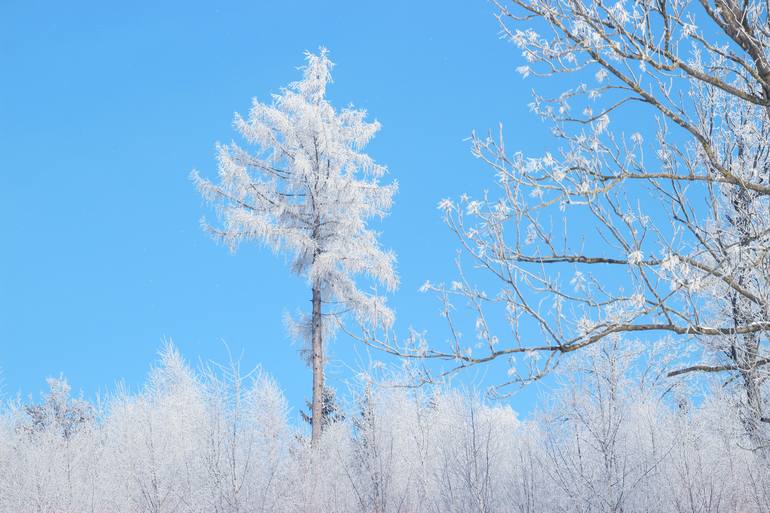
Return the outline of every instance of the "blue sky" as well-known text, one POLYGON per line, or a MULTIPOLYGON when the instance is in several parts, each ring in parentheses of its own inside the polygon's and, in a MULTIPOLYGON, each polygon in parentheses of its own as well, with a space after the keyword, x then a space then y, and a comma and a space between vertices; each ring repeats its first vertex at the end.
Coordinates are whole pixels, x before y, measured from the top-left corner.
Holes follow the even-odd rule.
MULTIPOLYGON (((490 172, 471 156, 466 138, 473 129, 484 131, 505 123, 509 148, 538 151, 548 130, 527 108, 532 84, 514 72, 522 60, 513 45, 500 39, 492 5, 482 0, 438 2, 283 1, 279 2, 48 2, 4 1, 0 7, 0 166, 0 368, 5 395, 37 393, 45 387, 44 378, 62 373, 89 398, 122 380, 132 388, 141 385, 164 340, 172 339, 188 360, 226 359, 225 342, 247 368, 259 363, 280 382, 295 410, 309 394, 310 374, 287 337, 281 316, 308 305, 309 293, 302 280, 289 274, 284 259, 254 245, 244 245, 233 255, 199 229, 199 218, 209 212, 187 177, 194 167, 207 177, 216 176, 215 143, 235 138, 230 122, 235 111, 246 112, 253 96, 263 99, 298 77, 304 51, 326 46, 337 65, 329 97, 339 107, 353 102, 383 124, 369 151, 401 184, 391 216, 381 224, 383 246, 396 250, 402 285, 392 299, 400 330, 413 325, 439 344, 448 336, 435 299, 417 292, 423 281, 451 281, 456 245, 435 206, 440 199, 493 187, 490 172)), ((340 387, 368 357, 364 349, 341 336, 331 347, 330 381, 340 387)), ((513 399, 514 407, 526 412, 532 405, 532 391, 513 399)))

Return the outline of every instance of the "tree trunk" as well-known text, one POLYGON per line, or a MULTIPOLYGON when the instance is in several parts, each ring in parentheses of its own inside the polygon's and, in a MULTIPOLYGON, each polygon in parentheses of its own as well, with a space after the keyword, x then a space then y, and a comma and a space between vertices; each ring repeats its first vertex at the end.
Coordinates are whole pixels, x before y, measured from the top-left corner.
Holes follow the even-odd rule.
POLYGON ((323 418, 324 360, 323 348, 321 306, 321 288, 319 283, 314 283, 312 290, 312 343, 311 352, 313 379, 312 404, 311 407, 311 425, 312 429, 311 440, 311 446, 316 447, 320 439, 322 430, 323 418))
MULTIPOLYGON (((765 447, 767 443, 766 434, 762 424, 765 420, 765 406, 762 391, 759 360, 760 356, 760 336, 756 333, 734 334, 731 346, 728 351, 728 356, 734 363, 743 382, 743 392, 744 396, 741 407, 741 420, 754 448, 765 447)), ((756 250, 752 249, 751 242, 754 236, 752 222, 755 193, 742 188, 734 188, 728 196, 733 211, 727 219, 738 238, 738 262, 733 272, 735 281, 742 287, 750 289, 754 273, 754 266, 757 259, 756 250)), ((733 321, 735 326, 744 326, 761 319, 761 313, 750 301, 733 291, 730 295, 733 321)), ((724 255, 728 254, 727 245, 730 241, 722 243, 724 255)), ((742 151, 739 147, 739 157, 742 151)))

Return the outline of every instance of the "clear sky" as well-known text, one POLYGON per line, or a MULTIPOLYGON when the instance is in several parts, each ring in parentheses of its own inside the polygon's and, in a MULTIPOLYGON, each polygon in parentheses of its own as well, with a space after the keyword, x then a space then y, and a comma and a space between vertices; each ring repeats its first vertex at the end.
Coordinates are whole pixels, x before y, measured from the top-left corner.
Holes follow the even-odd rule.
MULTIPOLYGON (((0 4, 0 364, 4 395, 39 393, 46 377, 63 374, 89 398, 123 380, 131 387, 140 386, 165 339, 172 339, 188 360, 226 360, 225 341, 246 367, 260 364, 280 382, 295 410, 309 394, 310 374, 287 337, 282 321, 283 313, 308 306, 309 292, 302 280, 289 274, 284 259, 254 245, 245 245, 234 255, 199 230, 199 217, 211 214, 187 177, 193 168, 210 177, 216 176, 215 143, 236 137, 230 122, 235 111, 246 112, 253 96, 267 102, 269 95, 298 77, 304 51, 326 46, 337 65, 329 97, 339 107, 352 103, 383 123, 368 151, 401 183, 392 214, 381 226, 383 245, 397 252, 402 286, 391 299, 401 331, 410 325, 427 330, 432 342, 441 343, 448 335, 434 298, 416 292, 423 281, 451 281, 457 244, 442 223, 437 201, 494 186, 490 172, 471 156, 466 138, 474 128, 483 132, 505 123, 509 148, 538 151, 547 129, 527 108, 531 84, 514 72, 522 59, 514 46, 500 38, 493 6, 483 0, 368 2, 364 1, 76 2, 7 0, 0 4)), ((331 346, 330 382, 339 386, 368 358, 365 349, 342 337, 331 346)), ((514 407, 526 412, 531 406, 531 392, 513 399, 514 407)))

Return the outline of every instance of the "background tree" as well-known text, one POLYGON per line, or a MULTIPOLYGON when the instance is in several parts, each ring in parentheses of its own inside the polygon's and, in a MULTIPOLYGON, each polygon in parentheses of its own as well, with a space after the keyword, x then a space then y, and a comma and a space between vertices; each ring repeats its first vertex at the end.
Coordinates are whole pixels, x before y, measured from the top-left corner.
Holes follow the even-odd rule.
MULTIPOLYGON (((325 98, 332 65, 324 48, 318 55, 308 53, 302 79, 275 95, 270 105, 254 101, 247 120, 236 114, 234 124, 237 130, 254 149, 251 153, 235 144, 218 145, 219 183, 215 184, 193 172, 192 178, 205 198, 217 204, 223 221, 221 229, 205 225, 206 229, 233 249, 244 239, 262 242, 275 251, 292 255, 292 272, 307 278, 311 288, 312 315, 297 322, 297 329, 310 343, 310 357, 313 375, 312 419, 322 419, 324 380, 324 338, 336 328, 344 314, 349 313, 359 322, 375 327, 391 325, 394 315, 377 292, 363 292, 354 280, 357 275, 364 275, 392 291, 397 285, 393 253, 381 250, 375 232, 367 228, 366 221, 373 216, 383 218, 388 212, 398 184, 381 185, 378 180, 387 170, 360 151, 380 128, 379 122, 364 122, 366 111, 347 108, 337 112, 325 98)), ((313 422, 312 441, 317 443, 324 422, 313 422)))
POLYGON ((57 432, 65 439, 69 439, 80 429, 94 420, 95 414, 93 406, 85 400, 72 398, 70 394, 71 388, 66 379, 61 378, 49 378, 47 382, 49 390, 42 403, 25 405, 24 410, 29 418, 29 423, 24 425, 23 429, 31 433, 42 432, 57 432))
POLYGON ((88 501, 88 495, 95 492, 98 486, 92 479, 101 462, 99 452, 92 449, 98 442, 96 427, 98 417, 96 408, 86 400, 70 397, 71 388, 66 379, 60 377, 47 379, 49 389, 40 403, 26 404, 17 411, 16 431, 17 435, 17 461, 15 466, 18 477, 14 485, 20 487, 20 494, 28 504, 21 507, 36 511, 80 511, 88 501))
POLYGON ((496 390, 537 380, 557 366, 564 355, 609 338, 646 332, 649 342, 670 334, 671 355, 690 354, 681 368, 672 368, 671 377, 695 372, 721 374, 735 393, 746 429, 758 447, 767 444, 768 409, 767 373, 770 314, 770 33, 766 1, 703 0, 514 0, 498 4, 498 18, 504 34, 521 49, 526 64, 518 68, 523 76, 549 77, 548 95, 535 93, 531 109, 550 123, 556 144, 551 152, 532 157, 506 151, 503 136, 472 137, 472 152, 495 172, 499 193, 441 201, 448 226, 456 233, 468 258, 482 274, 465 274, 450 286, 426 286, 440 293, 454 334, 450 348, 426 347, 413 337, 405 344, 375 339, 372 344, 402 356, 440 358, 454 363, 447 372, 496 360, 508 368, 509 376, 496 390), (453 313, 455 301, 467 302, 475 320, 475 337, 462 337, 462 318, 453 313))
MULTIPOLYGON (((322 418, 324 423, 324 427, 331 423, 336 423, 345 419, 344 411, 338 403, 335 390, 325 385, 322 396, 322 418)), ((300 410, 300 415, 303 420, 312 426, 313 422, 312 411, 312 402, 306 401, 307 408, 310 410, 310 413, 300 410)))

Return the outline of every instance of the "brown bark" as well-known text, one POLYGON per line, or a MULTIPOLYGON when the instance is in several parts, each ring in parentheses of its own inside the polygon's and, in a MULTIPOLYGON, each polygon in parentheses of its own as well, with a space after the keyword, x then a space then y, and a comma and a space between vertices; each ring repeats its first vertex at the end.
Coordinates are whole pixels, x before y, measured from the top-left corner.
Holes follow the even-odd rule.
MULTIPOLYGON (((311 361, 313 377, 312 389, 311 420, 311 445, 316 448, 321 438, 323 423, 324 360, 322 322, 322 307, 321 284, 319 280, 315 279, 312 288, 311 347, 311 361)), ((313 255, 314 264, 321 253, 320 240, 320 234, 321 218, 316 214, 313 225, 312 237, 317 245, 313 255)))
POLYGON ((312 291, 312 344, 311 351, 313 380, 312 403, 311 407, 312 425, 311 444, 315 447, 320 439, 323 421, 323 394, 324 384, 322 324, 321 311, 321 292, 319 284, 314 284, 312 291))

